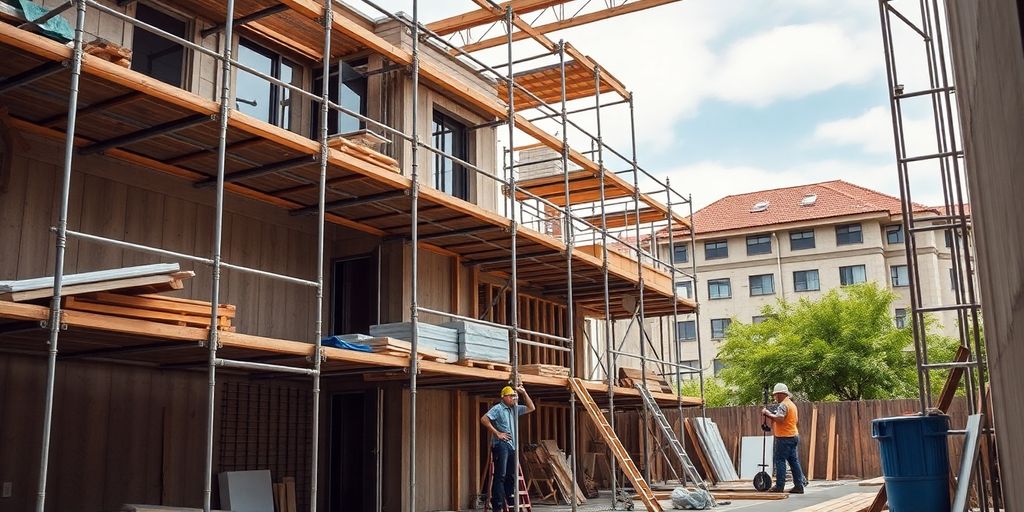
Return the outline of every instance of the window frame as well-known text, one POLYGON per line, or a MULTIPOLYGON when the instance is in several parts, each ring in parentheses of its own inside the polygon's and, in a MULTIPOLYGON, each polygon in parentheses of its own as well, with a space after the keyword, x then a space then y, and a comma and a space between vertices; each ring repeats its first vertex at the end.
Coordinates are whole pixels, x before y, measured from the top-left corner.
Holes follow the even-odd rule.
POLYGON ((708 280, 708 296, 709 300, 723 300, 732 298, 731 287, 731 278, 720 278, 718 279, 712 279, 708 280), (714 285, 716 290, 720 291, 723 283, 728 292, 728 294, 724 296, 720 295, 715 297, 712 293, 712 286, 714 285))
MULTIPOLYGON (((133 17, 164 31, 187 40, 191 40, 194 22, 188 18, 163 7, 146 2, 137 2, 133 17), (177 33, 169 28, 166 24, 158 24, 151 20, 142 20, 138 12, 139 7, 153 11, 155 14, 171 18, 183 24, 182 33, 177 33)), ((177 83, 167 82, 152 74, 152 66, 148 72, 134 67, 136 63, 143 62, 141 58, 133 58, 129 69, 141 73, 154 79, 180 89, 189 89, 188 85, 190 73, 190 50, 186 47, 147 30, 135 27, 133 31, 131 44, 133 51, 140 45, 135 38, 141 34, 144 37, 151 37, 156 41, 169 45, 169 49, 173 49, 174 53, 181 52, 180 72, 177 83)), ((147 62, 152 63, 151 58, 147 62)))
POLYGON ((886 243, 888 245, 901 245, 905 243, 905 236, 902 224, 893 224, 885 227, 886 243), (893 242, 893 235, 896 235, 897 240, 893 242))
POLYGON ((866 265, 860 264, 862 265, 853 265, 843 266, 839 267, 840 279, 840 286, 849 286, 863 283, 867 282, 866 265), (844 269, 850 269, 852 282, 848 282, 844 283, 844 277, 843 275, 844 269), (862 269, 863 275, 863 279, 860 281, 856 281, 855 269, 859 268, 862 269))
POLYGON ((901 329, 906 328, 907 324, 906 324, 908 308, 895 308, 894 315, 894 324, 896 328, 901 329))
POLYGON ((903 265, 890 265, 890 283, 892 287, 906 287, 910 286, 909 271, 909 266, 905 264, 903 265), (900 271, 902 268, 902 274, 903 280, 901 284, 900 280, 900 271))
MULTIPOLYGON (((454 117, 438 109, 433 109, 430 134, 432 147, 444 153, 459 159, 469 162, 469 132, 467 125, 454 117), (450 153, 447 148, 439 147, 438 141, 443 139, 445 132, 450 130, 452 135, 452 147, 450 153)), ((470 201, 470 182, 468 170, 460 164, 435 153, 431 162, 431 182, 435 189, 455 197, 470 201), (438 165, 452 165, 451 191, 447 189, 447 183, 441 180, 443 173, 439 173, 438 169, 438 165)))
POLYGON ((863 244, 863 227, 860 222, 847 224, 837 225, 835 229, 836 235, 836 245, 839 246, 846 245, 863 244), (856 240, 852 239, 854 233, 856 233, 856 240))
MULTIPOLYGON (((235 73, 245 73, 258 81, 261 85, 265 83, 268 88, 268 98, 255 98, 268 100, 267 120, 256 114, 239 108, 239 82, 237 74, 234 83, 234 110, 241 112, 278 127, 291 131, 293 130, 293 120, 296 116, 293 101, 292 91, 284 87, 280 86, 240 69, 236 69, 235 73)), ((304 70, 301 65, 278 52, 245 37, 239 37, 237 47, 237 54, 235 58, 241 62, 241 51, 243 47, 252 52, 270 59, 270 70, 267 74, 278 80, 295 85, 297 79, 300 86, 304 70), (287 66, 294 74, 290 81, 282 78, 282 70, 287 66)))
POLYGON ((685 342, 696 341, 696 320, 680 320, 676 322, 675 332, 677 341, 685 342), (687 338, 688 332, 689 330, 693 333, 687 338))
POLYGON ((686 280, 682 281, 675 282, 676 295, 679 297, 684 297, 688 299, 693 299, 693 282, 690 280, 686 280), (679 292, 680 286, 686 289, 687 293, 684 294, 679 292))
POLYGON ((673 264, 688 263, 688 244, 673 244, 672 251, 673 264), (682 259, 678 258, 679 254, 679 251, 682 251, 682 259))
POLYGON ((705 260, 725 259, 728 258, 728 239, 719 239, 721 240, 708 241, 704 243, 705 254, 704 256, 705 260))
MULTIPOLYGON (((368 57, 363 57, 349 60, 339 60, 331 64, 328 76, 331 88, 329 96, 332 102, 345 107, 358 113, 363 116, 368 116, 368 76, 355 68, 368 65, 368 57), (345 105, 347 98, 351 98, 353 93, 358 100, 359 104, 357 110, 345 105), (357 74, 359 76, 345 75, 349 72, 357 74)), ((328 118, 328 130, 330 136, 361 131, 366 129, 366 121, 334 109, 329 109, 328 118), (343 125, 347 122, 354 122, 358 125, 353 129, 348 129, 343 125)), ((320 109, 317 101, 310 100, 311 110, 311 126, 310 130, 311 138, 318 137, 320 128, 319 121, 320 109)), ((313 69, 313 94, 323 95, 323 86, 322 82, 323 66, 313 69)))
POLYGON ((711 324, 711 339, 724 339, 726 335, 728 329, 731 325, 731 318, 714 318, 710 320, 711 324), (721 327, 720 336, 715 335, 716 331, 715 326, 717 321, 721 327))
POLYGON ((790 244, 790 250, 794 251, 812 249, 816 248, 816 243, 815 230, 809 229, 810 230, 794 231, 789 232, 790 244), (810 245, 803 247, 799 247, 798 244, 804 240, 810 240, 810 245), (796 236, 799 235, 805 235, 810 233, 810 236, 796 236))
POLYGON ((774 284, 774 274, 768 273, 770 274, 761 274, 748 276, 749 293, 751 297, 762 296, 775 295, 774 284), (754 281, 757 277, 761 282, 757 288, 761 293, 755 293, 754 281), (764 280, 767 276, 770 287, 770 291, 765 291, 764 280))
POLYGON ((770 234, 764 233, 762 234, 750 235, 746 237, 746 251, 747 256, 751 256, 768 254, 772 254, 772 246, 770 234))
POLYGON ((821 288, 820 283, 820 274, 819 269, 807 269, 809 270, 793 271, 794 292, 803 292, 820 291, 821 288), (815 287, 811 289, 809 286, 810 280, 806 278, 813 272, 815 287), (802 290, 800 287, 797 274, 803 274, 804 278, 804 287, 802 290))

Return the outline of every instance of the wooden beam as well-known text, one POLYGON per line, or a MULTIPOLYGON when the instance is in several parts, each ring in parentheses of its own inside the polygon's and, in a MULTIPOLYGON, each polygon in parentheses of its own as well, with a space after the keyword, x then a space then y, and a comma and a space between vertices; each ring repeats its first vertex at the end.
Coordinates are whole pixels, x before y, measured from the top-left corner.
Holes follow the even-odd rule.
POLYGON ((829 418, 828 422, 827 445, 827 451, 826 471, 825 480, 833 480, 833 472, 835 464, 835 452, 836 448, 835 444, 836 438, 835 432, 836 426, 836 417, 835 413, 832 413, 829 418))
MULTIPOLYGON (((500 14, 496 16, 491 8, 487 6, 476 10, 452 16, 441 20, 426 24, 426 28, 442 36, 463 30, 500 20, 500 14)), ((524 14, 532 12, 568 2, 570 0, 514 0, 499 4, 502 12, 511 2, 514 12, 524 14)))
POLYGON ((461 487, 462 467, 461 461, 464 436, 463 437, 462 404, 467 392, 456 390, 453 394, 452 421, 452 432, 454 433, 452 447, 451 500, 452 510, 461 510, 461 503, 462 491, 461 487))
POLYGON ((809 481, 813 480, 814 469, 815 467, 815 449, 817 433, 817 422, 818 412, 817 407, 812 407, 811 428, 809 446, 808 468, 807 475, 808 482, 809 481))

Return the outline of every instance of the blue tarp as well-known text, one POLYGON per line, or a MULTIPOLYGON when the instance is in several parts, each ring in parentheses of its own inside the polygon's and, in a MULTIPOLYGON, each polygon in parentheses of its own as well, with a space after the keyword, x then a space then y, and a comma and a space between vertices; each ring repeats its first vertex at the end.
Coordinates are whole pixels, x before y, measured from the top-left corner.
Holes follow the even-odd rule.
MULTIPOLYGON (((40 32, 50 38, 65 44, 73 39, 74 32, 73 28, 66 19, 59 15, 57 15, 45 22, 40 28, 40 32)), ((33 21, 42 17, 51 11, 28 0, 0 0, 2 2, 12 6, 21 10, 24 16, 27 21, 33 21)), ((74 12, 73 8, 70 12, 74 12)))
POLYGON ((360 343, 346 341, 340 336, 333 336, 322 339, 321 344, 324 346, 366 352, 373 352, 370 346, 360 343))

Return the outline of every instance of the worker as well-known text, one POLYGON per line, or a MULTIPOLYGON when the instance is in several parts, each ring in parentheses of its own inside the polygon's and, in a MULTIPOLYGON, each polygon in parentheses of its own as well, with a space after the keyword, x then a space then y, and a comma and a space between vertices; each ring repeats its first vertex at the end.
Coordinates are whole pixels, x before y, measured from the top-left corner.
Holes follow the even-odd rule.
POLYGON ((799 434, 797 426, 799 414, 787 385, 783 383, 777 383, 773 390, 773 396, 777 403, 773 411, 766 407, 762 409, 762 415, 773 423, 774 437, 773 460, 775 472, 775 484, 769 492, 783 492, 786 480, 786 463, 788 462, 793 473, 794 485, 789 493, 803 494, 806 481, 799 462, 798 455, 799 434))
POLYGON ((506 502, 513 503, 516 486, 516 442, 514 431, 515 417, 525 415, 535 410, 535 405, 523 386, 519 385, 515 388, 506 385, 501 391, 501 401, 493 406, 489 411, 480 418, 481 424, 491 432, 491 446, 493 473, 491 491, 492 512, 500 512, 506 510, 506 502), (526 405, 518 405, 518 399, 521 393, 526 405))

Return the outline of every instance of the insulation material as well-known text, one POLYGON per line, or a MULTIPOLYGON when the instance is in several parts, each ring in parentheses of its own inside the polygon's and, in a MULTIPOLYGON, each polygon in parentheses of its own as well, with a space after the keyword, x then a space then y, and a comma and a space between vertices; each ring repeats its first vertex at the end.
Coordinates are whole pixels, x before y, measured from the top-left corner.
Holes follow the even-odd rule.
MULTIPOLYGON (((82 273, 63 275, 62 286, 68 286, 80 284, 123 279, 155 275, 172 274, 180 270, 180 266, 176 263, 163 263, 147 265, 112 269, 82 273)), ((0 293, 33 290, 53 287, 54 276, 12 281, 0 281, 0 293)))
MULTIPOLYGON (((458 330, 422 322, 418 322, 418 344, 434 349, 454 358, 459 355, 459 345, 458 330)), ((374 337, 388 337, 411 342, 412 338, 412 324, 408 322, 394 323, 374 325, 369 328, 370 335, 374 337)))
POLYGON ((271 478, 271 474, 269 470, 223 472, 218 475, 221 500, 221 508, 237 512, 275 512, 271 478))
POLYGON ((762 448, 764 451, 764 463, 768 465, 764 470, 770 474, 775 474, 772 467, 774 440, 772 436, 745 436, 741 438, 739 466, 740 477, 745 480, 752 480, 756 474, 762 470, 760 466, 762 463, 762 448))
POLYGON ((733 465, 716 424, 709 419, 697 417, 693 419, 702 449, 716 475, 716 481, 732 481, 740 479, 733 465))
POLYGON ((509 334, 505 329, 464 321, 455 321, 440 325, 456 330, 458 334, 458 356, 460 361, 470 360, 495 362, 506 364, 510 363, 509 334))

